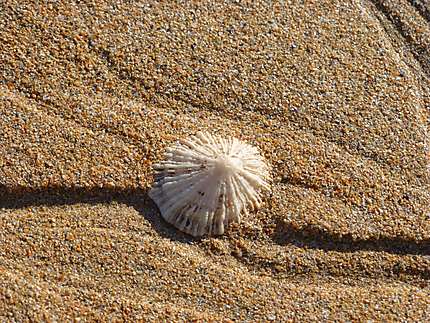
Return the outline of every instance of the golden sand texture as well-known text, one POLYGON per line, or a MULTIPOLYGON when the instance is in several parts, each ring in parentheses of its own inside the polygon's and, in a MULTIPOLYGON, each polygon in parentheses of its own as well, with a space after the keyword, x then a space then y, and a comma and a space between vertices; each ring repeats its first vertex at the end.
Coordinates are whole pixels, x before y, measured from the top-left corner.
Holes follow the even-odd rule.
POLYGON ((430 315, 430 207, 429 142, 430 8, 425 1, 388 0, 340 1, 187 1, 179 2, 67 1, 45 3, 8 0, 0 3, 0 320, 78 320, 267 321, 426 321, 430 315), (166 145, 200 130, 231 135, 258 146, 273 167, 273 193, 265 197, 265 206, 220 237, 193 239, 164 222, 146 192, 152 182, 151 165, 161 159, 166 145))

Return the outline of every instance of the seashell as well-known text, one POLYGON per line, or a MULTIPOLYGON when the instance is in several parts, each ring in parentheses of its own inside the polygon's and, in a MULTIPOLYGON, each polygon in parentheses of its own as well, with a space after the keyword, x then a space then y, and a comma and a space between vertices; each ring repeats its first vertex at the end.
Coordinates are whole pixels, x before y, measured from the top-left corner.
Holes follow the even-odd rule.
POLYGON ((233 222, 240 223, 242 213, 247 214, 249 206, 256 210, 261 204, 261 191, 270 189, 270 175, 269 168, 260 154, 258 149, 233 137, 225 138, 205 132, 200 132, 188 139, 179 141, 173 146, 168 148, 165 155, 166 160, 154 165, 155 173, 155 182, 148 194, 157 205, 163 218, 180 230, 195 237, 206 235, 222 235, 229 224, 233 222))

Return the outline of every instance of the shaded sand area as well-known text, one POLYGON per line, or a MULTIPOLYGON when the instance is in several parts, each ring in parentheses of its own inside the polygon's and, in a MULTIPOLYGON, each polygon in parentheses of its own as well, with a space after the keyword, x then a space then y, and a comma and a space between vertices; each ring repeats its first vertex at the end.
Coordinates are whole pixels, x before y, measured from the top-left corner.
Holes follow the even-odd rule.
POLYGON ((426 321, 430 315, 430 216, 429 145, 430 6, 424 1, 314 1, 275 2, 203 1, 163 2, 86 1, 23 5, 23 1, 1 1, 0 12, 0 320, 84 319, 89 320, 181 320, 320 321, 329 320, 426 321), (234 136, 258 146, 273 167, 273 193, 265 197, 265 206, 220 237, 194 240, 164 222, 146 192, 152 181, 150 165, 161 158, 165 146, 200 129, 234 136))

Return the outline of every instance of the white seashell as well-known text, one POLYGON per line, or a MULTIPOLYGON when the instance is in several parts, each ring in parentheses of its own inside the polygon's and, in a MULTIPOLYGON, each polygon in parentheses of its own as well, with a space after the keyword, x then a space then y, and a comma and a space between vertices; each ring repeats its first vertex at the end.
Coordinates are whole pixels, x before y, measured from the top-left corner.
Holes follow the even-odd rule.
POLYGON ((158 206, 164 219, 182 231, 196 237, 204 235, 221 235, 229 223, 236 222, 240 223, 242 212, 247 213, 247 209, 250 205, 255 209, 261 205, 260 189, 269 190, 270 173, 269 168, 257 148, 242 142, 235 138, 222 138, 218 136, 200 132, 187 140, 181 140, 172 147, 168 148, 166 154, 166 160, 153 166, 156 172, 154 185, 148 194, 158 206))

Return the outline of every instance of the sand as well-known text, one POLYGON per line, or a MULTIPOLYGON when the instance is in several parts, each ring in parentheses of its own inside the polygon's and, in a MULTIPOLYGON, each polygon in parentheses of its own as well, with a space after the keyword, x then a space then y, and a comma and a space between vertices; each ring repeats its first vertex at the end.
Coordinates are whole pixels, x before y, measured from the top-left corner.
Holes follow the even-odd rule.
POLYGON ((395 321, 426 322, 430 316, 430 158, 428 133, 430 104, 430 7, 426 1, 260 1, 212 1, 154 2, 100 1, 35 3, 12 0, 0 2, 0 321, 97 321, 236 321, 395 321), (260 211, 252 213, 239 225, 231 226, 225 236, 193 239, 164 222, 146 193, 152 182, 151 164, 161 159, 166 145, 201 130, 234 136, 259 147, 272 166, 273 188, 260 211))

